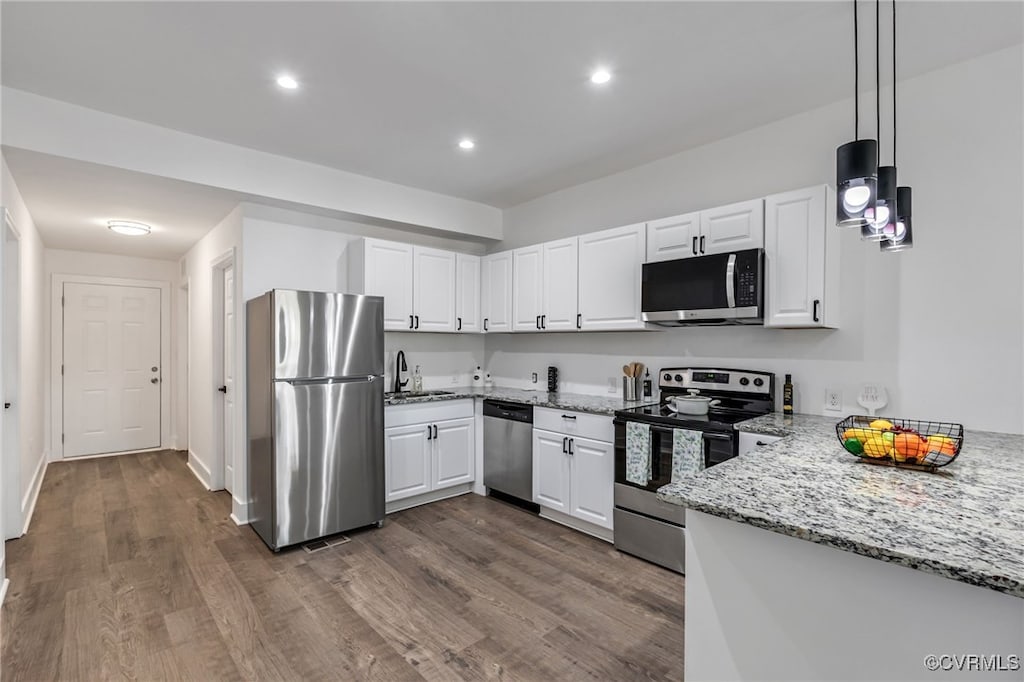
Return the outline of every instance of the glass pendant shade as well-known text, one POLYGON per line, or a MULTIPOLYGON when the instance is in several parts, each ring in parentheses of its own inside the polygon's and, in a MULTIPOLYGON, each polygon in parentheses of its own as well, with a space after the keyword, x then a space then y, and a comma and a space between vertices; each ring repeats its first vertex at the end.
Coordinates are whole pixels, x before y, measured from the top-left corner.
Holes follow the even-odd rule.
POLYGON ((858 227, 866 224, 865 211, 875 206, 877 193, 877 167, 878 149, 876 140, 857 140, 845 144, 837 148, 836 156, 837 162, 837 225, 841 227, 858 227))
POLYGON ((897 187, 897 218, 892 233, 887 235, 886 239, 879 244, 882 252, 896 252, 912 248, 913 244, 913 239, 911 218, 912 208, 911 187, 897 187))
POLYGON ((894 166, 878 167, 878 175, 877 194, 875 204, 866 208, 864 214, 865 219, 861 227, 861 238, 865 241, 881 241, 887 238, 885 231, 886 227, 891 224, 894 232, 895 228, 897 189, 896 170, 894 166))

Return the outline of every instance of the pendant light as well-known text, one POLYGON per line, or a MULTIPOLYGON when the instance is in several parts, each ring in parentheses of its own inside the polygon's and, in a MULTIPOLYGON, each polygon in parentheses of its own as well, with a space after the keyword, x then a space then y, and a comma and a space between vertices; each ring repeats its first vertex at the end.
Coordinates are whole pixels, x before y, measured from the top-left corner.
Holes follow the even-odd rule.
MULTIPOLYGON (((864 214, 866 219, 861 226, 861 238, 865 241, 881 241, 886 239, 885 228, 891 224, 895 229, 897 183, 895 161, 893 166, 878 166, 875 204, 865 208, 864 214)), ((880 44, 880 0, 876 0, 876 115, 876 130, 880 143, 881 139, 880 44)))
POLYGON ((859 138, 859 46, 857 0, 853 0, 854 18, 854 34, 855 128, 855 140, 837 147, 836 157, 837 163, 837 225, 841 227, 859 227, 866 223, 865 212, 869 207, 873 207, 876 201, 878 149, 876 140, 859 138))
MULTIPOLYGON (((884 252, 896 252, 912 248, 913 240, 911 220, 912 206, 912 189, 908 186, 896 188, 896 218, 883 229, 886 238, 880 242, 880 249, 884 252)), ((896 66, 896 0, 893 0, 892 12, 893 38, 893 163, 896 163, 897 95, 896 90, 897 71, 896 66)))

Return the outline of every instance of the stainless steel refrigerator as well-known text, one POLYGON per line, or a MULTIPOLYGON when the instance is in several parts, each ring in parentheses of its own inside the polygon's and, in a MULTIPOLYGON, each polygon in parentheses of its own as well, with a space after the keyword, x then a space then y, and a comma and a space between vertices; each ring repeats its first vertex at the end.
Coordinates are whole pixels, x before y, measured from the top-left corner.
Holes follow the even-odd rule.
POLYGON ((247 412, 251 525, 272 550, 371 524, 382 524, 384 517, 384 346, 382 297, 286 290, 274 290, 247 302, 247 412))

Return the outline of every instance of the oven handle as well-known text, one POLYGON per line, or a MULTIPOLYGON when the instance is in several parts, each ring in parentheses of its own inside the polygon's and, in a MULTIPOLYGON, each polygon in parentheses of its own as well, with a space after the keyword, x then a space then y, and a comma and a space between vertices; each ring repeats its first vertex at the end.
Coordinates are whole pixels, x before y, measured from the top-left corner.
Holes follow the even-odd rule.
POLYGON ((719 434, 706 432, 702 433, 703 438, 708 439, 728 441, 732 441, 732 436, 730 435, 719 434))

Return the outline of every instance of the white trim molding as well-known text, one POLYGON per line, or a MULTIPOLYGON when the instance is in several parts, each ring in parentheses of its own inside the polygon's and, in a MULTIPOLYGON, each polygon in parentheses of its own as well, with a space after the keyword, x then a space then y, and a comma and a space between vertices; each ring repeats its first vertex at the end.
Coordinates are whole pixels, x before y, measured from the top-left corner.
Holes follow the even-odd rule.
POLYGON ((34 473, 32 481, 21 502, 22 514, 23 522, 22 535, 27 535, 34 512, 49 463, 49 458, 46 453, 42 453, 40 457, 39 465, 34 473))
POLYGON ((50 457, 53 462, 64 459, 62 438, 63 410, 63 385, 61 369, 63 349, 63 310, 62 306, 63 286, 66 282, 77 283, 156 288, 160 289, 161 311, 161 368, 160 445, 158 449, 171 448, 170 432, 172 391, 171 330, 171 281, 132 279, 53 273, 51 284, 51 357, 50 366, 51 388, 51 446, 50 457))
MULTIPOLYGON (((0 606, 2 606, 4 601, 10 585, 10 581, 6 576, 3 580, 2 585, 0 585, 0 606)), ((4 574, 6 567, 5 559, 0 562, 0 574, 4 574)))
POLYGON ((203 486, 208 491, 212 490, 210 483, 210 470, 194 452, 190 449, 188 450, 187 465, 188 467, 203 486))

